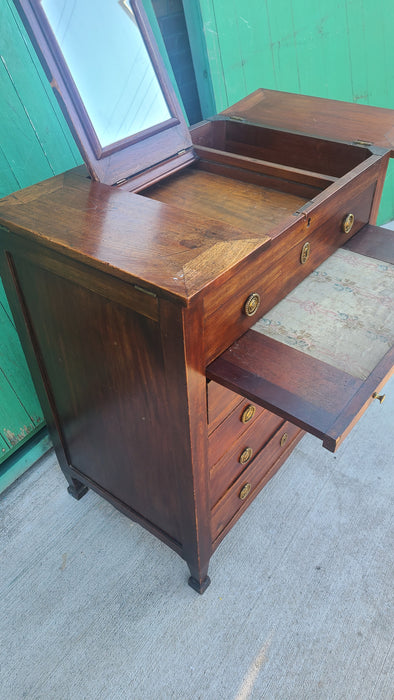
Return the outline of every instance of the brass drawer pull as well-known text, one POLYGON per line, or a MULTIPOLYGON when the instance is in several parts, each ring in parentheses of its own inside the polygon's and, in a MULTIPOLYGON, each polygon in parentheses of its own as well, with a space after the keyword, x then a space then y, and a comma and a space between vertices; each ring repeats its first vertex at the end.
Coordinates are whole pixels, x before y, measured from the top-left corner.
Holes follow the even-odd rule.
POLYGON ((249 422, 254 417, 256 409, 252 404, 249 404, 244 410, 241 416, 241 420, 244 424, 245 423, 249 422))
POLYGON ((245 500, 249 494, 251 490, 251 485, 250 483, 246 483, 242 488, 239 494, 240 501, 241 500, 245 500))
POLYGON ((303 246, 301 251, 300 260, 301 264, 305 264, 309 258, 310 254, 311 247, 309 242, 306 242, 303 246))
POLYGON ((280 442, 280 446, 283 447, 286 443, 288 439, 288 433, 285 432, 282 436, 280 442))
POLYGON ((386 394, 378 395, 376 391, 374 394, 373 392, 372 398, 378 400, 381 405, 385 399, 386 394))
POLYGON ((252 448, 248 447, 244 449, 239 458, 239 462, 242 466, 243 465, 247 464, 250 460, 253 454, 253 452, 252 448))
POLYGON ((351 230, 353 226, 355 218, 353 214, 349 212, 344 218, 341 226, 343 233, 348 234, 351 230))
POLYGON ((247 299, 244 306, 244 311, 247 316, 253 316, 257 311, 259 307, 260 303, 260 295, 257 293, 252 293, 247 299))

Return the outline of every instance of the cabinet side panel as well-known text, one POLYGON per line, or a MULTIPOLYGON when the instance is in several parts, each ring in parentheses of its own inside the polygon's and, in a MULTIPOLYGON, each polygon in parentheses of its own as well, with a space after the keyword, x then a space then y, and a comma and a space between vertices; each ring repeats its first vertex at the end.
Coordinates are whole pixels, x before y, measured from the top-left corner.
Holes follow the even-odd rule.
POLYGON ((103 489, 110 501, 112 496, 176 540, 180 540, 179 518, 171 444, 168 439, 167 424, 171 414, 166 388, 159 323, 111 299, 110 285, 107 298, 84 287, 83 280, 78 284, 39 267, 34 267, 16 255, 14 261, 17 278, 45 368, 55 408, 71 466, 103 489))

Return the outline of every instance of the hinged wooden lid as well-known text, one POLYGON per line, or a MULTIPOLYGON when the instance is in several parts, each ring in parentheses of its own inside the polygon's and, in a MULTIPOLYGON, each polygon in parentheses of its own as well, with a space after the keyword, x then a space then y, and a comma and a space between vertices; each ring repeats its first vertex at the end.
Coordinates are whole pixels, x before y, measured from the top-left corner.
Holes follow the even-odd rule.
POLYGON ((394 158, 394 110, 327 99, 263 89, 259 89, 223 112, 226 116, 255 123, 260 125, 317 137, 365 146, 372 146, 390 150, 390 155, 394 158))
POLYGON ((70 3, 65 0, 14 0, 35 47, 92 177, 100 182, 111 185, 126 182, 129 190, 140 189, 194 159, 189 131, 162 61, 154 38, 140 0, 97 0, 93 5, 82 0, 70 3))

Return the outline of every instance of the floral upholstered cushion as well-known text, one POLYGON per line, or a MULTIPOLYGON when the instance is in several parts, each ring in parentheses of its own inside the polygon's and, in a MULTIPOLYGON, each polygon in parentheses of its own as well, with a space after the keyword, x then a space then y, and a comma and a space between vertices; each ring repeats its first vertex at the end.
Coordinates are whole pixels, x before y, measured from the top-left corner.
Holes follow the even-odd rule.
POLYGON ((341 248, 312 273, 264 317, 254 325, 253 329, 312 356, 361 379, 365 379, 394 343, 394 266, 341 248))

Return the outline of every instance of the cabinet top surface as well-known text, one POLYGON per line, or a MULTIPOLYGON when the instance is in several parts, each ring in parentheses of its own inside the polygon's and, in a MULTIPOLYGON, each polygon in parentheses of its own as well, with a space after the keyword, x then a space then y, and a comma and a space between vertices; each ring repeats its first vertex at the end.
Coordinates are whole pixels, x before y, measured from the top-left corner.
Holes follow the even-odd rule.
POLYGON ((125 192, 89 180, 77 169, 8 196, 0 202, 0 224, 27 240, 33 240, 48 250, 53 250, 129 281, 143 284, 157 292, 186 303, 221 275, 229 271, 249 255, 262 249, 270 244, 271 238, 264 234, 257 235, 222 222, 158 202, 137 194, 125 192))

